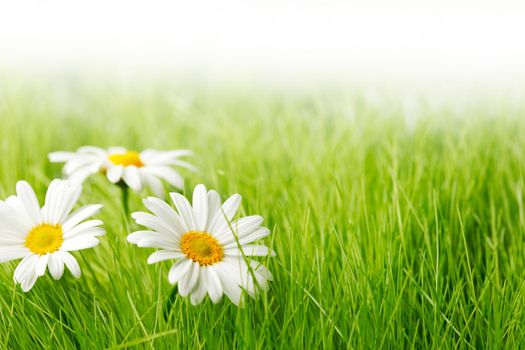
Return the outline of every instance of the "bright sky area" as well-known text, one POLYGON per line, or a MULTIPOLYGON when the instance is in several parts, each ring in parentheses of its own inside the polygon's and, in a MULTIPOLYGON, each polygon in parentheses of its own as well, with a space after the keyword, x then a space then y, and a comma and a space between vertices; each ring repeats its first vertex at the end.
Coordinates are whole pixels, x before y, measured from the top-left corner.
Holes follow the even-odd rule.
POLYGON ((196 76, 207 75, 222 78, 240 77, 279 80, 308 78, 315 79, 342 79, 356 77, 406 76, 421 79, 449 77, 488 78, 512 78, 525 75, 525 1, 418 1, 400 0, 342 1, 326 0, 280 1, 276 0, 254 1, 229 0, 213 1, 162 1, 150 0, 128 1, 0 1, 0 68, 24 70, 103 69, 118 71, 123 74, 145 71, 166 71, 196 76))

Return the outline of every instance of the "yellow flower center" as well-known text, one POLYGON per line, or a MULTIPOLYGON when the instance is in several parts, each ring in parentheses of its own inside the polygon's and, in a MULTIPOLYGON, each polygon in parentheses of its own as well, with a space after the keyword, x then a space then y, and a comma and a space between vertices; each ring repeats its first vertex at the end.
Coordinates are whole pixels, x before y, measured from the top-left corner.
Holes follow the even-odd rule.
POLYGON ((41 224, 33 227, 27 236, 25 242, 25 246, 31 250, 35 254, 43 255, 57 251, 61 246, 64 241, 62 235, 62 229, 61 225, 41 224))
POLYGON ((128 151, 124 153, 117 153, 109 155, 108 159, 114 164, 116 165, 131 166, 133 165, 137 167, 143 167, 144 165, 140 158, 140 154, 138 152, 132 151, 128 151))
POLYGON ((181 238, 181 250, 187 257, 200 264, 201 266, 214 264, 222 260, 224 256, 224 250, 215 237, 206 232, 192 231, 187 231, 181 238))

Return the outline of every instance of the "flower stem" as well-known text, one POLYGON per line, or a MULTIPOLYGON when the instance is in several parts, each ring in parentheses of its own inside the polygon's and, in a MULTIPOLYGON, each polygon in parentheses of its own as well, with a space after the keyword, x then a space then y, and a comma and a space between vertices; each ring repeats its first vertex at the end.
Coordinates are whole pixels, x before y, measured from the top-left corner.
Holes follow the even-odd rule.
POLYGON ((130 227, 129 216, 130 218, 129 201, 129 188, 127 185, 123 184, 121 185, 120 185, 122 197, 121 196, 123 212, 124 219, 123 217, 124 226, 126 231, 129 232, 130 227))

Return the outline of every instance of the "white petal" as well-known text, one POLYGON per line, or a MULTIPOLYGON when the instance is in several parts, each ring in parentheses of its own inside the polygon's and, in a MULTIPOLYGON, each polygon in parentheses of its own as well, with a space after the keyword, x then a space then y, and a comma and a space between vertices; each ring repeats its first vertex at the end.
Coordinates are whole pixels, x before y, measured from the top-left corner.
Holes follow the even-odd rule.
POLYGON ((29 249, 25 247, 22 245, 17 245, 13 246, 6 246, 0 247, 0 263, 6 262, 12 260, 18 259, 26 257, 30 253, 29 249))
POLYGON ((259 290, 259 289, 266 290, 268 289, 268 280, 272 278, 271 274, 263 265, 258 262, 251 260, 250 265, 253 271, 249 271, 248 265, 244 259, 240 257, 236 258, 227 256, 223 261, 227 266, 234 266, 234 268, 238 268, 240 280, 240 284, 242 288, 246 290, 251 297, 255 297, 259 290))
POLYGON ((16 188, 17 194, 20 199, 22 204, 32 223, 34 225, 41 223, 40 208, 36 195, 32 187, 25 181, 17 181, 16 188))
POLYGON ((140 158, 143 163, 146 164, 146 165, 151 163, 152 159, 154 159, 159 153, 159 151, 152 149, 145 149, 147 150, 143 150, 140 154, 140 158))
POLYGON ((69 239, 83 237, 85 236, 90 237, 97 237, 105 235, 105 229, 100 227, 93 227, 89 228, 86 228, 79 231, 76 231, 74 234, 67 237, 69 239))
POLYGON ((157 234, 157 233, 153 231, 143 230, 141 231, 137 231, 130 234, 127 237, 128 242, 135 244, 137 244, 139 243, 141 239, 157 234))
POLYGON ((70 160, 76 157, 76 153, 72 152, 56 151, 58 152, 52 152, 48 154, 48 159, 52 162, 65 162, 70 160))
POLYGON ((257 261, 251 260, 250 265, 252 269, 257 280, 258 285, 264 290, 267 290, 269 286, 268 281, 273 279, 272 275, 261 263, 257 261))
MULTIPOLYGON (((271 256, 275 256, 275 252, 267 247, 263 245, 252 245, 248 244, 248 245, 241 246, 245 256, 265 256, 269 255, 271 256)), ((224 255, 235 256, 242 256, 241 251, 237 248, 228 248, 224 250, 224 255)))
POLYGON ((163 179, 171 185, 181 190, 184 186, 184 181, 182 177, 178 172, 171 168, 167 166, 147 166, 141 169, 151 175, 159 177, 163 179))
POLYGON ((65 264, 71 272, 72 273, 74 277, 79 278, 81 274, 81 270, 79 265, 77 261, 70 253, 64 252, 60 252, 60 255, 65 264))
POLYGON ((252 269, 259 273, 263 276, 269 280, 273 280, 273 277, 271 272, 260 262, 255 260, 251 260, 250 263, 250 267, 251 265, 252 269))
POLYGON ((86 146, 83 146, 78 149, 77 152, 84 154, 97 155, 95 156, 103 157, 107 156, 107 152, 102 148, 94 146, 88 146, 90 145, 86 146))
POLYGON ((64 271, 64 263, 61 258, 61 254, 50 254, 48 264, 49 271, 52 276, 55 280, 59 280, 62 276, 64 271))
POLYGON ((138 192, 142 191, 142 180, 137 167, 132 165, 133 166, 128 166, 124 168, 123 175, 123 179, 126 184, 133 190, 136 192, 138 192))
POLYGON ((205 232, 211 232, 211 228, 216 221, 219 215, 222 215, 221 210, 221 202, 219 194, 213 190, 209 190, 208 193, 208 209, 207 222, 205 232))
MULTIPOLYGON (((95 164, 100 163, 100 161, 96 158, 94 158, 90 156, 80 156, 76 158, 71 160, 66 163, 63 170, 65 174, 71 175, 73 173, 79 170, 80 169, 88 168, 92 168, 94 163, 95 164)), ((94 171, 98 170, 99 166, 97 166, 94 171)))
POLYGON ((60 187, 61 180, 55 179, 49 184, 46 194, 45 201, 44 205, 41 210, 42 217, 44 222, 53 224, 57 224, 59 201, 62 199, 59 192, 65 190, 61 185, 60 187))
POLYGON ((271 232, 268 228, 264 227, 260 227, 260 228, 256 230, 251 233, 246 235, 241 238, 239 238, 239 243, 242 245, 261 239, 269 235, 271 232))
POLYGON ((170 162, 170 166, 171 165, 182 167, 194 172, 198 171, 198 169, 193 165, 188 162, 180 160, 177 159, 170 162))
POLYGON ((21 289, 25 292, 29 291, 35 283, 38 277, 35 270, 37 263, 39 259, 39 255, 31 254, 25 257, 20 263, 15 270, 14 275, 14 281, 21 284, 21 289))
POLYGON ((178 288, 179 294, 183 297, 188 296, 193 289, 195 285, 198 280, 200 268, 198 262, 192 262, 188 270, 184 275, 179 281, 178 288))
POLYGON ((20 280, 21 287, 23 292, 28 292, 34 285, 35 284, 38 277, 38 276, 34 271, 32 272, 28 272, 24 279, 21 282, 20 280))
POLYGON ((89 220, 79 224, 68 230, 67 231, 64 227, 63 230, 63 238, 66 239, 85 233, 87 231, 94 232, 98 232, 100 233, 96 235, 104 234, 104 230, 102 228, 96 227, 103 224, 104 223, 100 220, 89 220), (94 230, 92 229, 96 228, 99 230, 94 230))
POLYGON ((24 246, 25 238, 26 237, 18 233, 10 231, 11 230, 0 229, 0 248, 6 246, 12 247, 13 246, 20 246, 20 247, 24 246))
POLYGON ((222 298, 223 293, 221 283, 215 271, 213 266, 209 266, 206 270, 206 277, 208 293, 213 303, 218 303, 222 298))
POLYGON ((216 273, 221 282, 222 289, 227 296, 235 305, 239 306, 241 303, 242 294, 242 290, 240 286, 240 272, 238 267, 234 265, 227 263, 223 262, 215 265, 214 268, 216 273))
POLYGON ((98 173, 101 166, 96 164, 80 168, 72 173, 67 175, 67 179, 71 182, 79 185, 83 183, 89 176, 93 174, 98 173))
POLYGON ((60 248, 60 251, 64 252, 81 250, 84 249, 91 248, 99 244, 99 240, 93 236, 85 235, 81 235, 79 236, 75 236, 69 239, 65 239, 60 248))
POLYGON ((64 184, 66 188, 66 194, 64 200, 64 205, 62 208, 62 212, 59 217, 59 223, 63 223, 69 215, 76 204, 82 192, 82 187, 80 184, 76 184, 66 180, 64 184))
POLYGON ((146 172, 143 172, 142 175, 146 183, 146 185, 150 187, 152 191, 157 197, 161 198, 165 198, 165 192, 164 187, 161 181, 156 177, 146 172))
POLYGON ((263 222, 263 217, 256 215, 251 216, 243 217, 233 222, 224 229, 223 231, 219 232, 215 235, 220 242, 225 246, 234 243, 236 244, 236 236, 239 240, 242 238, 252 233, 260 227, 263 222))
POLYGON ((121 180, 123 172, 124 167, 121 165, 117 165, 119 166, 112 166, 108 168, 106 175, 110 182, 115 183, 119 182, 121 180))
POLYGON ((181 220, 181 219, 174 209, 164 201, 154 197, 149 197, 143 201, 145 206, 153 213, 167 224, 168 227, 171 227, 173 232, 181 235, 188 230, 184 225, 181 220))
POLYGON ((0 210, 0 220, 3 229, 10 231, 15 234, 25 236, 30 231, 33 226, 32 221, 27 214, 19 198, 15 196, 9 196, 4 203, 4 204, 0 210))
POLYGON ((83 182, 87 177, 93 174, 99 173, 104 166, 105 161, 105 157, 102 157, 94 155, 79 155, 78 159, 75 159, 67 162, 64 167, 63 172, 70 181, 79 184, 83 182))
POLYGON ((206 267, 203 267, 198 269, 198 277, 190 296, 190 301, 193 305, 197 305, 201 303, 206 295, 207 290, 206 283, 207 283, 206 276, 206 267))
POLYGON ((112 146, 114 147, 109 147, 107 153, 110 154, 123 154, 127 152, 127 149, 123 147, 119 146, 112 146))
POLYGON ((239 272, 240 286, 253 298, 257 292, 257 287, 254 281, 253 274, 250 272, 245 260, 241 257, 232 257, 226 256, 223 261, 223 262, 232 266, 236 266, 239 272))
POLYGON ((63 223, 62 227, 65 232, 69 230, 82 221, 98 213, 103 206, 99 204, 95 204, 93 205, 87 205, 82 207, 78 209, 70 215, 63 223))
POLYGON ((185 197, 178 193, 170 193, 171 198, 175 205, 181 218, 181 220, 189 231, 193 230, 197 230, 197 225, 191 205, 185 197))
POLYGON ((241 201, 241 196, 237 194, 234 194, 225 201, 221 207, 221 209, 216 217, 216 221, 215 222, 210 229, 210 232, 220 232, 224 230, 229 226, 232 219, 236 213, 240 205, 241 201))
POLYGON ((198 231, 204 231, 206 227, 207 222, 208 208, 206 187, 202 184, 198 184, 194 189, 192 202, 193 210, 196 221, 198 231))
POLYGON ((240 205, 242 198, 239 194, 234 194, 225 201, 222 206, 222 209, 228 220, 232 219, 236 213, 240 205))
POLYGON ((40 256, 38 261, 35 267, 35 271, 37 275, 37 276, 41 276, 45 274, 46 269, 49 258, 49 254, 45 254, 40 256))
POLYGON ((177 259, 181 258, 185 256, 185 254, 179 251, 160 250, 151 254, 148 258, 147 263, 150 264, 156 263, 162 261, 172 259, 177 259))
POLYGON ((39 259, 39 256, 35 254, 29 254, 24 257, 15 270, 14 275, 14 280, 19 283, 28 276, 26 275, 28 274, 34 274, 35 272, 35 266, 39 259))
POLYGON ((143 226, 149 227, 160 233, 168 238, 169 237, 176 238, 180 237, 181 233, 176 231, 174 226, 171 226, 164 221, 160 218, 154 215, 148 213, 142 212, 134 212, 131 216, 135 219, 136 223, 143 226))
POLYGON ((192 266, 193 261, 189 259, 181 259, 174 263, 170 269, 168 276, 169 283, 174 284, 180 280, 191 266, 192 266))
POLYGON ((152 165, 154 164, 159 165, 172 164, 173 161, 177 160, 178 157, 187 156, 194 154, 191 150, 182 150, 162 151, 158 151, 149 149, 141 152, 141 159, 144 159, 145 164, 152 165))
POLYGON ((170 250, 178 250, 179 246, 178 242, 174 239, 168 239, 164 236, 157 234, 151 236, 143 238, 137 243, 137 246, 145 248, 158 248, 170 250))
POLYGON ((42 214, 43 220, 50 224, 58 224, 63 222, 77 201, 82 191, 82 187, 67 180, 62 180, 54 179, 47 190, 45 204, 42 210, 42 214))

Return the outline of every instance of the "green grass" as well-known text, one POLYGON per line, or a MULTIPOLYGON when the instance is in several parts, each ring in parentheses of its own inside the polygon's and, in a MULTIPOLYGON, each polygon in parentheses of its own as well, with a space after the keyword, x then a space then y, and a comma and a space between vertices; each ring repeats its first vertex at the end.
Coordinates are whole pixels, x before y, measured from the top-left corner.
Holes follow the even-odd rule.
MULTIPOLYGON (((146 259, 153 250, 129 245, 118 189, 99 175, 85 183, 81 204, 104 203, 100 216, 108 233, 97 248, 75 253, 84 272, 78 281, 68 273, 58 282, 46 274, 28 294, 15 287, 12 278, 17 261, 0 265, 0 347, 5 348, 171 348, 279 348, 283 349, 346 348, 517 348, 525 346, 525 207, 525 129, 524 106, 505 100, 479 100, 460 109, 454 103, 432 106, 426 99, 417 100, 419 119, 416 124, 407 123, 396 95, 375 104, 357 89, 345 92, 321 91, 314 93, 218 92, 202 88, 159 85, 129 89, 107 85, 93 88, 74 81, 57 86, 45 83, 12 86, 0 94, 0 197, 13 194, 16 181, 24 178, 34 186, 41 200, 51 179, 60 176, 61 166, 47 162, 48 151, 71 150, 86 144, 101 146, 120 145, 139 150, 148 147, 161 149, 190 148, 195 152, 192 162, 201 170, 195 174, 187 173, 186 194, 199 182, 217 190, 224 198, 236 192, 243 196, 242 214, 261 214, 272 233, 265 241, 278 255, 265 261, 275 277, 269 291, 239 310, 225 298, 216 306, 208 300, 196 307, 176 296, 166 321, 163 310, 172 289, 166 279, 170 262, 147 266, 146 259)), ((131 210, 143 210, 140 195, 131 195, 131 210)))

